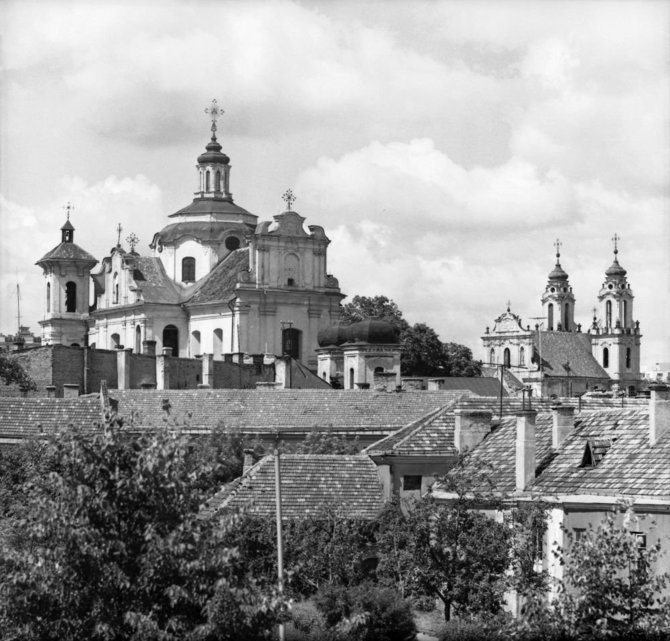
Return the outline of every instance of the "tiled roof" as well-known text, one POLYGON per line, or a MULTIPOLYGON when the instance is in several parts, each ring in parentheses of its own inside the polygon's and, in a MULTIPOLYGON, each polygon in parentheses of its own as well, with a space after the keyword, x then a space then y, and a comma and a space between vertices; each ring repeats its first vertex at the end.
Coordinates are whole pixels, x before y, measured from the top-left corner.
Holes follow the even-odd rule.
POLYGON ((254 216, 249 212, 231 201, 221 198, 195 198, 193 202, 168 217, 196 215, 200 216, 205 215, 219 215, 254 216))
POLYGON ((127 260, 133 265, 132 277, 135 283, 140 290, 144 302, 151 303, 167 303, 176 304, 181 300, 184 290, 168 276, 160 259, 158 258, 135 255, 127 260))
POLYGON ((226 427, 239 429, 246 432, 267 433, 317 430, 390 433, 452 402, 466 392, 446 391, 424 391, 393 393, 377 392, 366 390, 327 390, 315 389, 293 390, 253 390, 220 389, 212 390, 110 390, 110 397, 119 400, 119 415, 134 419, 135 424, 143 426, 161 425, 165 416, 164 406, 169 406, 170 417, 185 424, 192 429, 210 429, 222 422, 226 427))
POLYGON ((239 273, 249 269, 249 249, 245 247, 234 251, 229 254, 200 282, 196 286, 194 291, 186 301, 186 304, 195 304, 219 301, 225 301, 231 298, 236 284, 239 279, 239 273))
POLYGON ((600 365, 592 354, 590 339, 587 334, 575 332, 543 331, 534 333, 535 358, 539 358, 540 352, 543 363, 543 371, 546 376, 564 376, 608 379, 609 375, 600 365), (569 371, 564 367, 569 363, 569 371))
POLYGON ((189 221, 189 222, 170 223, 154 236, 152 244, 160 243, 169 245, 184 237, 189 237, 196 238, 203 243, 215 241, 221 242, 228 232, 232 230, 238 231, 242 235, 254 227, 241 222, 215 221, 210 222, 200 221, 189 221))
POLYGON ((73 260, 89 262, 93 266, 99 261, 90 254, 74 243, 68 242, 62 242, 47 253, 39 260, 35 263, 38 265, 42 262, 50 260, 73 260))
POLYGON ((0 397, 0 437, 5 439, 24 438, 35 435, 54 433, 70 425, 80 428, 92 428, 101 423, 102 419, 100 400, 97 395, 74 398, 30 398, 0 397))
MULTIPOLYGON (((442 389, 449 390, 469 390, 479 396, 494 397, 499 395, 500 391, 500 385, 499 380, 493 377, 485 376, 477 377, 448 377, 441 379, 442 383, 442 389)), ((503 389, 503 396, 507 396, 507 391, 503 389)))
MULTIPOLYGON (((372 519, 377 516, 383 504, 383 493, 376 466, 367 455, 309 455, 283 454, 280 459, 282 506, 283 520, 325 516, 333 510, 344 517, 360 519, 372 519)), ((269 455, 260 460, 239 479, 229 484, 208 501, 203 511, 206 516, 223 510, 243 510, 248 513, 270 517, 275 515, 275 456, 269 455)))

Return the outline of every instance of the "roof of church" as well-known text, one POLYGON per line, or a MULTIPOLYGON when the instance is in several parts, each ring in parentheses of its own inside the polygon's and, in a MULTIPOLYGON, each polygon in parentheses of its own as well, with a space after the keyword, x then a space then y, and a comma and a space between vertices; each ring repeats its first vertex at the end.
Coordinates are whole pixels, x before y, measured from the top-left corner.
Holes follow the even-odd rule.
POLYGON ((212 302, 227 301, 232 297, 240 272, 245 272, 249 270, 249 249, 245 247, 229 253, 215 266, 213 270, 197 283, 185 302, 189 304, 199 304, 212 302))
POLYGON ((238 231, 243 234, 254 226, 239 222, 213 221, 188 221, 169 224, 154 236, 151 245, 153 248, 159 240, 162 244, 170 244, 184 237, 191 237, 196 238, 202 243, 206 243, 214 241, 221 242, 228 232, 233 230, 238 231))
POLYGON ((76 244, 71 242, 61 242, 61 243, 48 252, 34 264, 38 265, 43 262, 50 260, 66 260, 83 261, 91 263, 91 267, 99 261, 76 244))
POLYGON ((110 390, 110 397, 118 400, 118 413, 142 427, 164 425, 164 419, 169 418, 191 430, 208 430, 222 423, 227 427, 249 433, 308 432, 316 430, 383 433, 394 431, 448 404, 465 393, 461 391, 410 391, 395 393, 377 392, 366 390, 343 390, 321 389, 283 390, 218 389, 210 390, 110 390))
POLYGON ((258 217, 237 205, 231 200, 220 198, 195 198, 190 204, 174 213, 169 215, 170 218, 179 216, 198 215, 233 214, 238 215, 253 216, 254 220, 258 217))
MULTIPOLYGON (((313 455, 283 454, 280 458, 280 468, 282 487, 282 518, 288 520, 293 519, 326 517, 334 512, 347 518, 375 519, 384 503, 382 486, 379 480, 376 466, 367 455, 313 455)), ((275 498, 275 456, 269 455, 264 457, 239 478, 227 485, 207 502, 203 510, 203 515, 211 515, 223 510, 243 510, 253 515, 274 516, 276 507, 275 498)))
POLYGON ((610 377, 596 360, 591 351, 591 344, 589 335, 579 332, 542 331, 533 333, 533 338, 535 350, 534 361, 538 358, 541 352, 544 374, 547 376, 584 377, 606 379, 610 377), (569 366, 569 371, 565 366, 569 366))
POLYGON ((606 271, 606 276, 625 276, 628 272, 618 263, 618 259, 616 255, 612 264, 606 271))
POLYGON ((156 258, 136 255, 132 257, 133 267, 133 279, 140 290, 145 303, 165 303, 176 304, 183 298, 184 290, 168 276, 160 259, 156 258))

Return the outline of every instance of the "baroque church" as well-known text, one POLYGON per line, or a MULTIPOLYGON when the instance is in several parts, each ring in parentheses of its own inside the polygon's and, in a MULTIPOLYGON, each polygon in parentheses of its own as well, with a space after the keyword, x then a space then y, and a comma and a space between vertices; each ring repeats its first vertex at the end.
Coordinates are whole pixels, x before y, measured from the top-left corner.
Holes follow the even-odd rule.
POLYGON ((529 386, 537 396, 572 396, 595 390, 609 390, 616 386, 623 392, 634 395, 641 385, 640 360, 641 336, 639 322, 634 320, 633 311, 634 296, 627 278, 627 272, 618 262, 618 236, 614 234, 614 262, 606 269, 603 283, 597 295, 599 307, 594 308, 592 324, 583 332, 581 324, 575 323, 575 299, 568 275, 560 264, 560 241, 556 240, 556 264, 548 276, 547 283, 541 298, 542 313, 533 326, 524 323, 518 315, 511 312, 510 307, 495 320, 493 329, 487 328, 482 340, 484 349, 483 362, 491 369, 498 369, 508 387, 519 389, 529 386))
POLYGON ((74 242, 74 227, 69 217, 61 229, 61 243, 37 261, 46 278, 45 315, 41 322, 44 344, 85 345, 102 349, 132 348, 135 353, 165 353, 189 358, 212 353, 217 360, 234 353, 288 355, 316 370, 319 331, 338 322, 340 315, 340 303, 344 296, 335 277, 327 273, 327 250, 330 242, 321 226, 304 224, 305 219, 292 209, 295 198, 289 189, 284 195, 287 210, 265 222, 234 202, 230 187, 231 162, 217 139, 217 119, 221 112, 215 100, 207 111, 212 116, 211 139, 197 159, 197 188, 192 202, 168 217, 170 222, 155 234, 150 244, 151 256, 136 252, 137 240, 132 234, 128 239, 129 251, 122 247, 120 238, 95 272, 91 271, 98 261, 74 242), (90 287, 93 287, 94 305, 89 305, 90 287))

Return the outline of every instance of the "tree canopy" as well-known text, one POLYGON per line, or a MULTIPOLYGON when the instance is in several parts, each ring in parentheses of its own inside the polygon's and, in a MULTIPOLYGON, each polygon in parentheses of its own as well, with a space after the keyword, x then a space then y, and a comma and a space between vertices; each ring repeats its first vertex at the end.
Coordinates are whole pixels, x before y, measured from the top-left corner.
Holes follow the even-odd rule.
POLYGON ((24 392, 31 391, 36 389, 36 384, 18 361, 7 354, 0 352, 0 379, 7 385, 17 385, 20 391, 24 392))
POLYGON ((368 319, 377 319, 387 321, 395 326, 400 334, 402 374, 406 376, 477 376, 481 374, 481 363, 474 360, 470 349, 466 346, 451 342, 443 343, 434 329, 423 323, 417 323, 412 326, 404 318, 402 312, 394 301, 383 295, 371 297, 355 295, 351 301, 342 306, 342 323, 349 324, 368 319))

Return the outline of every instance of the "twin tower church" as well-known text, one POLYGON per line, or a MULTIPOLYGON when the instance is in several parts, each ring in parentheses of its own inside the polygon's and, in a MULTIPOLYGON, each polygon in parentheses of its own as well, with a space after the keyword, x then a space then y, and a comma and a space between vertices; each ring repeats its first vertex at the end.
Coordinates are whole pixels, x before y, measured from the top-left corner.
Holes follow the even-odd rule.
MULTIPOLYGON (((230 190, 231 161, 216 138, 218 110, 215 100, 207 111, 212 116, 211 139, 197 161, 197 188, 192 203, 168 216, 170 222, 153 236, 150 255, 140 255, 134 235, 128 237, 129 250, 122 248, 121 238, 96 271, 92 271, 99 261, 74 242, 75 229, 68 217, 61 229, 61 242, 38 261, 46 280, 45 314, 41 322, 44 344, 85 345, 101 349, 131 348, 135 353, 166 353, 187 358, 212 353, 215 359, 234 353, 288 355, 317 370, 318 335, 339 321, 342 295, 337 279, 326 271, 329 241, 321 225, 304 225, 305 219, 293 210, 294 197, 290 190, 283 195, 287 210, 265 222, 235 203, 230 190)), ((539 393, 573 394, 596 387, 608 388, 613 381, 631 391, 639 385, 640 330, 633 318, 633 295, 624 270, 618 263, 615 241, 615 256, 598 296, 602 312, 585 333, 574 321, 574 295, 558 256, 542 298, 542 321, 525 327, 520 318, 508 309, 482 337, 485 349, 484 363, 501 366, 512 387, 535 387, 539 393)), ((399 371, 399 363, 394 362, 392 369, 399 371)))

